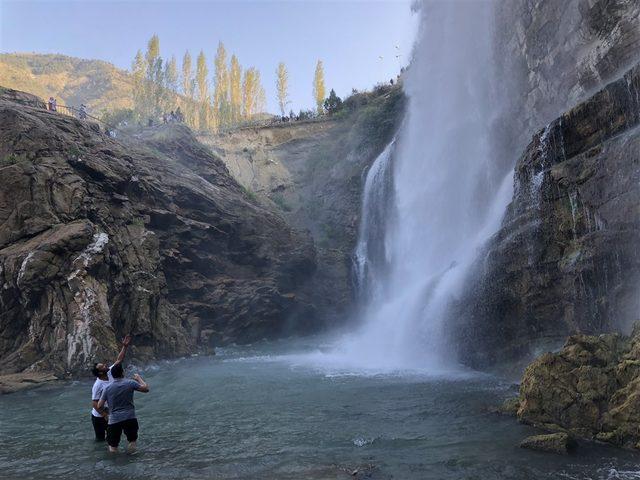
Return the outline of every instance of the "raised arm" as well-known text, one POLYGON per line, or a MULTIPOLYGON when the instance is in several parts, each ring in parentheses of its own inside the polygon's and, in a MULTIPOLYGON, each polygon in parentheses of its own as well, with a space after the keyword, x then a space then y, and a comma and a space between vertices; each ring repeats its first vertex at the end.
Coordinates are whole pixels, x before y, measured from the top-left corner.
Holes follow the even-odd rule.
POLYGON ((120 363, 124 360, 126 353, 127 350, 131 341, 131 335, 127 334, 122 341, 122 347, 115 362, 114 361, 114 365, 120 363))
POLYGON ((143 393, 148 393, 149 391, 149 386, 142 378, 139 374, 134 374, 133 377, 140 385, 140 387, 136 390, 143 393))

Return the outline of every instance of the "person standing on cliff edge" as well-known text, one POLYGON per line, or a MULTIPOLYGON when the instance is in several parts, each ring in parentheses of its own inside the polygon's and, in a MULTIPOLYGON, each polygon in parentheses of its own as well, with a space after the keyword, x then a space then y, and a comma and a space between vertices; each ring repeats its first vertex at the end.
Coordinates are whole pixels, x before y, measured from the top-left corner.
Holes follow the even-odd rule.
POLYGON ((100 413, 97 408, 100 399, 103 391, 106 386, 113 381, 111 370, 115 365, 119 365, 125 357, 126 353, 131 341, 131 335, 126 335, 122 341, 122 347, 116 360, 109 368, 106 363, 95 363, 92 368, 91 372, 96 378, 92 388, 92 406, 91 417, 95 435, 95 441, 100 442, 104 442, 108 423, 108 408, 105 407, 104 412, 100 413))

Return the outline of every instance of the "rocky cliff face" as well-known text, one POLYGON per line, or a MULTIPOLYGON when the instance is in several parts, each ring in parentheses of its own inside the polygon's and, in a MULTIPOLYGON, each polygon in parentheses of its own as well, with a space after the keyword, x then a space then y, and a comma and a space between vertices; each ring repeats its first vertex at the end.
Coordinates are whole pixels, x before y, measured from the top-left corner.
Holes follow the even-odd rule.
POLYGON ((201 140, 221 155, 232 175, 259 199, 279 211, 293 228, 310 231, 317 251, 317 268, 306 288, 307 294, 317 309, 318 315, 328 324, 344 323, 354 305, 353 256, 357 238, 363 185, 367 169, 396 133, 404 112, 405 98, 400 85, 378 87, 372 92, 354 94, 346 100, 344 110, 321 121, 294 122, 257 128, 244 128, 213 136, 200 136, 201 140))
POLYGON ((466 290, 458 301, 451 325, 452 335, 459 339, 462 360, 478 366, 494 365, 502 360, 530 356, 545 345, 557 345, 566 334, 577 332, 597 332, 627 328, 638 317, 638 224, 640 220, 638 184, 637 69, 629 71, 640 59, 640 4, 634 0, 519 0, 496 3, 495 63, 502 92, 506 98, 494 122, 494 148, 497 177, 515 166, 515 192, 499 232, 494 236, 470 273, 466 290))
POLYGON ((617 78, 640 60, 640 3, 634 0, 513 0, 505 2, 496 2, 496 44, 495 59, 505 108, 496 123, 497 147, 505 166, 510 167, 514 159, 528 144, 532 134, 578 103, 592 95, 603 86, 617 78))
POLYGON ((570 110, 537 133, 516 166, 514 199, 508 208, 502 227, 482 254, 471 277, 475 284, 460 307, 466 323, 457 327, 464 337, 460 351, 463 359, 477 365, 493 364, 502 359, 534 353, 536 341, 553 340, 574 332, 598 332, 623 329, 628 330, 640 311, 640 127, 640 64, 583 103, 570 110))
POLYGON ((299 292, 316 265, 311 238, 292 230, 280 216, 254 202, 230 176, 222 161, 199 144, 183 126, 146 131, 136 137, 117 141, 100 132, 99 126, 17 103, 15 94, 7 91, 0 99, 0 359, 0 374, 26 370, 79 371, 92 361, 105 361, 114 356, 117 338, 130 331, 134 337, 133 356, 141 360, 182 355, 230 341, 244 342, 275 336, 312 320, 312 309, 299 292))

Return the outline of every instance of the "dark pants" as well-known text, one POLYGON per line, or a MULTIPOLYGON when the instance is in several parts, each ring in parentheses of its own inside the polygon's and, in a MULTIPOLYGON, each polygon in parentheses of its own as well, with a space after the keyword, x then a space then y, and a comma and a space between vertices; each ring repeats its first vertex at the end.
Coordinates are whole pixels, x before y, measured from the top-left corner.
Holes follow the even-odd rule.
POLYGON ((95 434, 95 440, 101 442, 105 441, 105 436, 107 429, 107 420, 102 417, 96 417, 91 414, 92 422, 95 434))
POLYGON ((123 431, 129 443, 137 440, 138 436, 138 423, 136 418, 132 418, 124 421, 113 424, 109 424, 107 428, 107 441, 108 445, 115 448, 118 446, 123 431))

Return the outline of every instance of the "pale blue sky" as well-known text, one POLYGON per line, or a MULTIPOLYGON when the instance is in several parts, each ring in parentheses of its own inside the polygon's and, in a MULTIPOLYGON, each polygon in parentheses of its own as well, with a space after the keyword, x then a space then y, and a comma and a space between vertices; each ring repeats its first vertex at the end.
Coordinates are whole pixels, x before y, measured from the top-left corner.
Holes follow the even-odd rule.
POLYGON ((255 66, 260 70, 267 95, 269 111, 276 112, 275 87, 275 69, 279 61, 284 61, 289 69, 291 106, 295 110, 312 107, 312 78, 317 58, 324 61, 327 88, 334 88, 340 97, 349 94, 352 88, 367 89, 379 82, 388 82, 409 60, 418 17, 410 12, 411 0, 379 1, 188 1, 106 1, 88 0, 80 2, 58 1, 2 1, 0 5, 0 52, 19 52, 60 53, 77 57, 102 59, 128 69, 137 49, 145 49, 148 38, 155 32, 160 36, 162 57, 169 58, 173 53, 180 63, 185 50, 189 49, 195 59, 200 49, 204 50, 213 74, 213 59, 219 39, 223 41, 229 54, 235 53, 243 66, 255 66))

